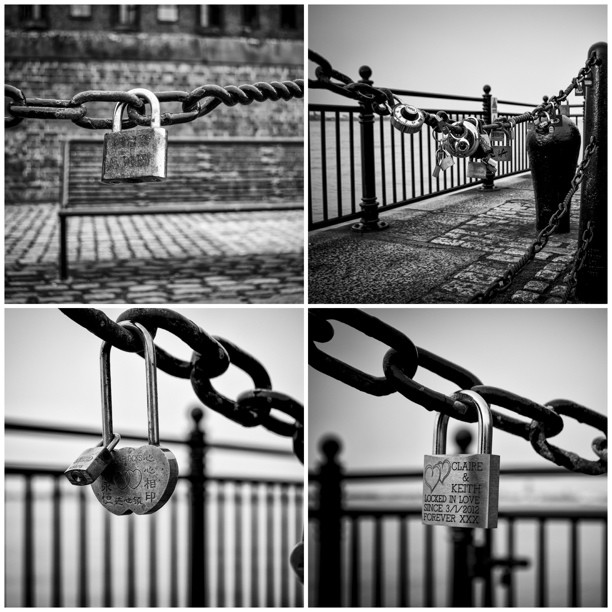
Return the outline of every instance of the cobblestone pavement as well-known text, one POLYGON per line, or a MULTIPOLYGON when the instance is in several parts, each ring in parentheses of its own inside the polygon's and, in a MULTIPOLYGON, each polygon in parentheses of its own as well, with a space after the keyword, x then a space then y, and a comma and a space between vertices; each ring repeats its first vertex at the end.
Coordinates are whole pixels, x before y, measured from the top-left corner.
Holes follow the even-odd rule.
MULTIPOLYGON (((390 225, 389 229, 369 234, 352 233, 347 225, 329 230, 311 232, 309 239, 309 303, 467 303, 474 294, 486 288, 513 263, 519 260, 535 238, 535 205, 530 175, 497 180, 498 190, 487 192, 474 188, 433 198, 381 215, 390 225)), ((493 303, 562 303, 577 244, 579 213, 579 195, 572 202, 570 232, 565 234, 553 234, 544 250, 518 274, 510 287, 493 299, 493 303)))
POLYGON ((70 277, 64 281, 58 277, 58 230, 56 205, 5 206, 5 303, 303 303, 304 241, 302 211, 288 211, 206 214, 202 213, 167 215, 73 218, 68 219, 68 234, 70 277))

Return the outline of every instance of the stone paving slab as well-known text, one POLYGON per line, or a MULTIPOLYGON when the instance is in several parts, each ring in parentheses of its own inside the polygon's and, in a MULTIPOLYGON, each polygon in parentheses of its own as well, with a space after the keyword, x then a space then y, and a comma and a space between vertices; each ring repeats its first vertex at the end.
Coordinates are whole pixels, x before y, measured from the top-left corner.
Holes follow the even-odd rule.
POLYGON ((70 278, 60 281, 58 274, 58 242, 57 207, 50 205, 5 206, 5 303, 12 303, 273 303, 304 303, 303 213, 299 211, 281 211, 254 213, 191 214, 77 218, 68 219, 70 278))
MULTIPOLYGON (((467 303, 474 294, 485 289, 513 263, 519 260, 537 235, 535 228, 535 205, 530 174, 496 181, 499 189, 485 193, 476 187, 453 193, 381 214, 381 218, 390 223, 389 230, 358 235, 350 230, 350 224, 309 233, 309 304, 351 303, 359 304, 384 303, 467 303)), ((570 233, 553 234, 544 250, 517 276, 508 290, 492 299, 493 303, 561 303, 576 249, 579 217, 578 196, 571 207, 570 233)))

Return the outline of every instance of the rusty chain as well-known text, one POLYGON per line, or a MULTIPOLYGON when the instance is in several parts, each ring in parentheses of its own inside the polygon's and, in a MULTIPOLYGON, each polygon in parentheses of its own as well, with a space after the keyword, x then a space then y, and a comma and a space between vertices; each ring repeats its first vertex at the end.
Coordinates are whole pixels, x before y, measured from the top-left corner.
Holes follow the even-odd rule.
MULTIPOLYGON (((308 87, 314 89, 325 89, 353 99, 363 103, 370 103, 374 112, 382 116, 389 115, 387 104, 393 104, 397 99, 390 89, 382 88, 365 83, 356 83, 348 76, 336 70, 331 66, 330 62, 314 51, 309 50, 308 59, 316 64, 315 73, 316 79, 308 79, 308 87)), ((482 129, 488 131, 499 129, 512 129, 518 124, 531 121, 549 111, 556 109, 578 85, 583 83, 592 71, 592 66, 600 61, 594 51, 565 90, 561 90, 557 96, 552 96, 532 110, 509 118, 498 118, 494 123, 482 125, 482 129)), ((447 123, 448 115, 442 111, 432 114, 419 109, 424 117, 424 123, 438 131, 445 133, 461 133, 462 129, 447 123)))
POLYGON ((309 364, 318 371, 368 394, 382 396, 397 392, 429 411, 436 411, 465 422, 476 422, 478 418, 475 406, 429 388, 415 381, 414 377, 419 367, 432 372, 464 389, 473 389, 489 403, 508 409, 529 420, 515 418, 492 410, 493 426, 529 441, 534 450, 544 458, 571 471, 594 475, 607 473, 607 417, 569 400, 553 400, 544 406, 504 389, 483 385, 479 378, 464 368, 415 345, 405 334, 373 316, 355 308, 316 308, 309 310, 309 364), (384 377, 377 377, 357 369, 325 353, 314 343, 326 343, 334 337, 334 328, 329 321, 338 321, 389 346, 383 360, 384 377), (592 447, 599 460, 589 460, 550 444, 548 440, 562 431, 564 426, 563 415, 598 429, 606 436, 595 438, 592 447))
MULTIPOLYGON (((126 103, 128 118, 122 119, 122 129, 128 129, 140 125, 150 125, 151 117, 142 113, 146 103, 138 96, 124 91, 92 90, 77 93, 69 100, 38 98, 27 98, 21 90, 11 85, 5 85, 5 98, 10 99, 6 107, 9 116, 5 118, 5 128, 14 127, 27 118, 51 120, 70 120, 81 128, 112 130, 113 118, 88 117, 86 103, 103 101, 107 102, 126 103)), ((165 112, 161 114, 161 125, 166 126, 189 122, 207 115, 221 104, 228 106, 249 105, 254 102, 275 101, 282 100, 286 101, 304 96, 304 82, 302 78, 289 81, 275 81, 224 87, 208 84, 198 87, 190 92, 178 91, 167 91, 154 93, 161 103, 175 102, 181 104, 181 112, 165 112)))
POLYGON ((189 319, 172 310, 157 308, 134 308, 126 310, 114 321, 101 311, 90 308, 64 308, 59 311, 104 341, 108 342, 118 349, 143 355, 143 348, 138 336, 119 324, 124 321, 141 323, 155 338, 158 329, 164 329, 185 342, 193 351, 191 361, 184 361, 173 356, 155 344, 157 368, 175 377, 189 379, 196 395, 203 404, 236 423, 246 427, 260 426, 280 436, 292 438, 294 454, 303 464, 304 406, 288 395, 273 390, 270 378, 264 366, 255 358, 233 343, 221 337, 210 335, 189 319), (225 397, 213 387, 211 380, 227 371, 231 363, 252 378, 254 388, 239 394, 235 400, 225 397), (291 421, 277 417, 275 411, 288 417, 291 421))
POLYGON ((595 137, 593 136, 585 149, 583 159, 577 168, 574 176, 571 181, 571 186, 569 192, 552 215, 546 227, 542 229, 520 259, 508 267, 506 271, 492 282, 485 290, 478 292, 472 296, 469 303, 484 303, 489 301, 496 295, 503 292, 509 288, 517 274, 529 263, 534 260, 536 255, 545 248, 551 235, 555 232, 562 216, 568 213, 571 200, 584 178, 584 172, 597 148, 595 137))
POLYGON ((592 221, 589 220, 582 235, 582 240, 577 248, 571 272, 568 279, 568 283, 563 301, 565 303, 569 301, 574 293, 577 285, 577 274, 582 268, 586 259, 587 252, 594 235, 592 221))

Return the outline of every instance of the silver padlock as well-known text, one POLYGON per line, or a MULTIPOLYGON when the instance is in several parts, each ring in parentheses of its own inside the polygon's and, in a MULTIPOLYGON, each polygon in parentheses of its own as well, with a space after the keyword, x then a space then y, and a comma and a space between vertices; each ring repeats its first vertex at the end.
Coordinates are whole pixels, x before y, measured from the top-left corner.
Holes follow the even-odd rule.
POLYGON ((404 104, 396 104, 391 111, 391 116, 390 114, 391 123, 394 127, 403 133, 415 133, 419 131, 423 125, 424 121, 424 114, 416 107, 404 104))
POLYGON ((90 485, 99 477, 112 461, 112 457, 111 452, 121 439, 119 434, 114 434, 110 444, 105 445, 103 440, 95 447, 87 449, 81 453, 77 459, 66 469, 64 473, 66 477, 73 485, 80 486, 90 485))
POLYGON ((456 157, 471 157, 478 147, 480 143, 479 135, 477 127, 471 122, 467 120, 455 122, 451 126, 462 128, 463 132, 461 136, 457 136, 450 131, 445 143, 446 150, 452 155, 456 157))
POLYGON ((157 182, 165 179, 167 172, 167 150, 168 140, 167 131, 161 127, 161 112, 158 98, 151 91, 141 88, 136 88, 127 92, 146 99, 151 104, 151 126, 121 131, 122 116, 126 103, 119 102, 115 108, 113 118, 113 132, 104 135, 103 156, 101 183, 130 183, 157 182))
POLYGON ((478 454, 446 455, 446 433, 448 422, 448 415, 437 414, 434 432, 433 455, 424 456, 422 522, 427 525, 439 525, 451 527, 480 528, 497 528, 499 485, 500 457, 491 454, 492 444, 492 419, 490 409, 486 401, 476 392, 468 390, 456 394, 456 398, 469 397, 478 408, 478 454))

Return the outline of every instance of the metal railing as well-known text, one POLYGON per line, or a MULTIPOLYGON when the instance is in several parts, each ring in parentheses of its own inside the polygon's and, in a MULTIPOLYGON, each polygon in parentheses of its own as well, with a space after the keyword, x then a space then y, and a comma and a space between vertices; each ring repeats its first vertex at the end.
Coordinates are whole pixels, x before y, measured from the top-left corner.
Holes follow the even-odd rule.
MULTIPOLYGON (((363 215, 360 206, 364 190, 361 182, 373 181, 380 210, 387 210, 481 183, 482 179, 467 178, 467 158, 455 159, 455 164, 436 179, 431 175, 435 165, 436 145, 431 127, 425 125, 417 134, 403 134, 393 128, 388 117, 374 116, 374 135, 372 147, 363 147, 361 135, 363 107, 358 105, 309 104, 309 173, 308 212, 309 231, 356 219, 363 215), (375 170, 375 177, 364 177, 373 160, 375 170), (370 158, 370 164, 365 163, 364 158, 370 158)), ((449 110, 443 105, 422 109, 432 114, 442 109, 449 114, 450 120, 457 121, 471 115, 487 121, 490 117, 491 96, 487 87, 482 98, 395 89, 393 93, 410 102, 411 98, 458 100, 480 103, 483 110, 449 110)), ((511 161, 499 162, 495 179, 529 171, 529 162, 526 151, 526 140, 529 124, 523 123, 516 126, 513 136, 511 161)), ((536 104, 499 100, 498 105, 532 107, 536 104)), ((573 105, 570 109, 570 117, 580 119, 583 112, 571 110, 582 105, 573 105)), ((510 118, 521 113, 506 112, 499 114, 510 118)))
MULTIPOLYGON (((7 555, 12 559, 6 570, 6 604, 10 606, 129 606, 180 606, 205 605, 242 607, 301 606, 303 601, 302 589, 289 566, 289 552, 302 535, 303 483, 299 480, 271 477, 210 476, 206 471, 205 458, 208 450, 226 450, 235 453, 256 453, 273 458, 294 458, 290 451, 253 446, 208 444, 196 418, 189 440, 164 438, 164 444, 190 446, 191 474, 180 476, 175 492, 161 512, 146 516, 115 516, 101 508, 87 487, 73 487, 63 476, 63 468, 8 465, 5 469, 7 555)), ((100 433, 88 430, 7 422, 6 429, 10 432, 100 437, 100 433)), ((144 438, 126 435, 123 440, 140 440, 144 438)))
MULTIPOLYGON (((607 513, 604 507, 591 508, 532 505, 500 509, 498 529, 489 530, 438 528, 421 525, 421 505, 416 501, 406 501, 407 486, 417 498, 423 471, 383 473, 343 472, 341 465, 327 454, 327 460, 308 478, 311 485, 309 520, 309 605, 323 606, 424 607, 458 605, 457 598, 469 598, 471 606, 607 606, 607 513), (386 496, 398 482, 402 493, 397 502, 378 501, 374 485, 384 486, 386 496)), ((581 477, 570 472, 554 468, 502 470, 502 483, 515 476, 537 483, 537 478, 581 477)))

